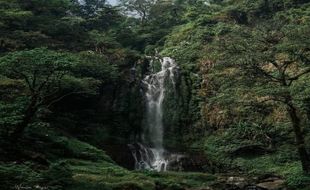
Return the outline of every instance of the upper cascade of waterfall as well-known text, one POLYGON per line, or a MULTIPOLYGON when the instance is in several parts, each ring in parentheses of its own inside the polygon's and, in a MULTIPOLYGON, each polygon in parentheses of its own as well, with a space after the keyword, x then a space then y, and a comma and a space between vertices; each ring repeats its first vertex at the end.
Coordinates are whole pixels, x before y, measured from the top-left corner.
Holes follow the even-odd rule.
MULTIPOLYGON (((154 73, 154 70, 152 69, 153 72, 145 77, 142 82, 146 87, 145 95, 146 101, 146 114, 144 130, 142 136, 142 144, 140 143, 136 146, 131 146, 132 152, 136 162, 135 169, 146 169, 160 171, 166 171, 167 167, 169 163, 167 153, 163 146, 164 129, 163 122, 163 105, 167 89, 167 86, 170 82, 175 88, 175 75, 177 72, 177 65, 173 59, 169 57, 163 57, 160 61, 161 67, 160 71, 154 73)), ((154 64, 153 60, 150 64, 154 64)), ((151 65, 151 68, 154 68, 153 65, 151 65)))
POLYGON ((160 71, 146 76, 143 81, 146 87, 146 93, 145 91, 146 99, 146 121, 144 129, 143 137, 144 143, 150 143, 150 147, 161 148, 163 147, 163 104, 165 97, 166 88, 169 82, 175 85, 175 74, 177 65, 173 59, 169 57, 165 57, 160 60, 161 67, 160 71))

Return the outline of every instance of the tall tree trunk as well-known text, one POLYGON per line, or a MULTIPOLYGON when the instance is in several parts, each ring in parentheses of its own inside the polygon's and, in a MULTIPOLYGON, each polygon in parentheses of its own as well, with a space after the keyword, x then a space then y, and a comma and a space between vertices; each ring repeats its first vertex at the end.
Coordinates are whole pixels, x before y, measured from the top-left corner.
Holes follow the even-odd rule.
POLYGON ((299 117, 298 116, 296 108, 290 103, 288 106, 287 110, 290 116, 292 123, 295 135, 298 151, 302 165, 302 168, 304 172, 309 174, 310 172, 310 158, 305 145, 304 135, 301 128, 300 123, 301 122, 299 117))
POLYGON ((10 136, 13 141, 16 141, 22 137, 23 133, 28 125, 31 121, 35 115, 37 111, 37 99, 38 99, 36 95, 34 95, 31 99, 31 101, 27 107, 24 115, 21 122, 16 125, 15 129, 10 136))

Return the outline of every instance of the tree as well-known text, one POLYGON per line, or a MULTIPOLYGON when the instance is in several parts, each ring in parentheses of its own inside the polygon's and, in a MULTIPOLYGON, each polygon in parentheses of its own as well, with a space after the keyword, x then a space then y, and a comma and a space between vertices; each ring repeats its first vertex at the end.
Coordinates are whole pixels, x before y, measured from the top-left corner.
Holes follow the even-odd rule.
POLYGON ((76 6, 75 12, 79 15, 87 18, 96 16, 98 13, 99 12, 104 9, 107 8, 106 1, 107 0, 72 0, 76 6))
POLYGON ((5 0, 0 0, 0 52, 4 52, 12 50, 15 50, 25 46, 26 45, 22 42, 23 40, 19 37, 28 20, 33 16, 32 12, 24 10, 20 7, 17 0, 9 1, 9 2, 5 0), (18 32, 15 31, 20 31, 18 32))
POLYGON ((210 80, 214 80, 221 81, 216 94, 219 99, 227 98, 240 103, 240 94, 244 97, 244 101, 254 100, 259 103, 264 104, 272 102, 269 106, 284 105, 291 121, 296 141, 297 148, 304 172, 310 173, 310 158, 306 148, 304 129, 301 124, 303 117, 300 111, 305 98, 309 97, 309 91, 310 87, 306 85, 310 79, 310 52, 309 48, 310 42, 308 35, 310 31, 309 19, 303 17, 290 19, 281 15, 262 24, 252 27, 235 25, 234 27, 227 25, 225 29, 219 32, 213 43, 214 46, 209 46, 209 51, 212 52, 210 58, 214 63, 213 73, 219 73, 212 76, 210 80))
POLYGON ((127 12, 131 13, 138 14, 139 18, 141 19, 141 23, 144 24, 146 21, 148 17, 150 11, 152 7, 156 2, 156 0, 120 0, 121 5, 124 7, 127 12))
POLYGON ((62 92, 62 86, 66 78, 70 74, 69 72, 73 65, 78 62, 78 59, 67 53, 62 53, 40 48, 27 51, 20 51, 8 54, 0 59, 1 75, 2 75, 12 80, 23 81, 26 89, 24 93, 27 97, 27 102, 23 111, 23 115, 19 122, 17 122, 13 131, 10 136, 14 139, 21 137, 25 129, 34 117, 39 109, 43 107, 47 107, 68 95, 77 92, 71 91, 66 93, 62 92))
POLYGON ((158 0, 151 8, 149 12, 149 19, 151 23, 150 24, 154 25, 160 28, 169 28, 175 26, 175 25, 180 23, 179 21, 181 20, 181 16, 184 10, 184 2, 178 2, 170 0, 158 0))

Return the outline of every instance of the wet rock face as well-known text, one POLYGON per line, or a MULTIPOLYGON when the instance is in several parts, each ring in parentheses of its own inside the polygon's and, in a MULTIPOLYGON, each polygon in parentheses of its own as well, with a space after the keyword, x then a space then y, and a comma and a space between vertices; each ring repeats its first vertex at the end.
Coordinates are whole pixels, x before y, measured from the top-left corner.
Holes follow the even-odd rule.
MULTIPOLYGON (((207 172, 206 168, 208 168, 209 162, 206 156, 200 153, 176 153, 164 152, 164 156, 168 164, 167 166, 167 170, 172 171, 195 172, 207 172)), ((147 155, 150 160, 152 160, 153 154, 151 151, 149 154, 141 154, 141 152, 149 151, 151 150, 147 149, 142 150, 138 143, 134 143, 129 145, 125 144, 111 144, 103 147, 104 151, 119 165, 130 170, 134 170, 136 165, 136 159, 142 160, 142 156, 146 160, 144 157, 147 155), (136 153, 136 158, 133 155, 133 149, 134 149, 136 153)))
POLYGON ((169 162, 168 169, 168 170, 175 171, 194 172, 205 172, 206 170, 207 165, 209 165, 209 162, 206 156, 200 153, 188 153, 186 154, 174 154, 171 156, 169 157, 171 158, 169 162))
POLYGON ((204 172, 209 171, 205 168, 209 168, 209 161, 205 155, 198 152, 194 153, 186 153, 172 152, 166 151, 162 153, 164 161, 162 162, 165 164, 161 164, 166 168, 163 170, 159 170, 155 168, 152 164, 156 157, 156 153, 155 149, 150 148, 138 143, 134 143, 128 145, 131 151, 133 157, 136 163, 134 168, 138 170, 149 169, 159 171, 167 171, 165 170, 171 171, 194 172, 204 172), (144 164, 147 167, 143 167, 144 164), (137 163, 138 165, 140 167, 137 167, 137 163))
POLYGON ((192 172, 210 172, 208 171, 210 163, 206 155, 202 154, 199 152, 183 152, 181 153, 177 152, 173 152, 175 153, 170 153, 168 158, 169 163, 167 169, 167 170, 172 171, 192 172))

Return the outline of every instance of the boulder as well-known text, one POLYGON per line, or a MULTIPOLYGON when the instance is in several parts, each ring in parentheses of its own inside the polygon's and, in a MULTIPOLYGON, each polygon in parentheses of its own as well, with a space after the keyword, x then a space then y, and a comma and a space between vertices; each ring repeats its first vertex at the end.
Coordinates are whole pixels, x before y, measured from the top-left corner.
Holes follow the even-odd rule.
POLYGON ((265 179, 261 181, 257 184, 255 185, 258 187, 263 188, 269 190, 283 190, 287 189, 285 187, 285 182, 284 180, 277 177, 272 177, 265 179))
POLYGON ((285 186, 285 181, 279 177, 270 175, 266 175, 265 177, 256 178, 243 176, 223 176, 219 178, 217 183, 213 185, 214 189, 236 190, 288 190, 285 186))
POLYGON ((169 161, 168 170, 176 171, 193 172, 205 172, 206 170, 206 168, 205 167, 209 165, 209 161, 205 155, 201 153, 196 152, 196 153, 191 152, 189 153, 172 154, 170 157, 171 158, 169 161))

